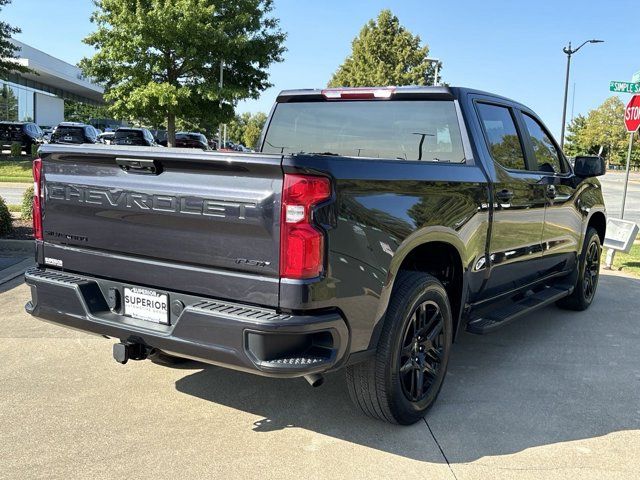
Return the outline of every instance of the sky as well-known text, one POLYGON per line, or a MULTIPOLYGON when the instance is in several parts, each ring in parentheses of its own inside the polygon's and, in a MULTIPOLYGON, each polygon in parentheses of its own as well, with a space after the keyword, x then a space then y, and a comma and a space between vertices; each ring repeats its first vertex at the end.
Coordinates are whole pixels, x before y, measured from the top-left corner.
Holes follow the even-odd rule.
MULTIPOLYGON (((585 40, 595 38, 605 40, 603 44, 588 44, 572 57, 568 116, 583 114, 596 107, 612 94, 609 90, 609 81, 630 81, 632 75, 640 69, 640 31, 634 18, 639 13, 637 0, 540 0, 536 1, 461 0, 453 2, 425 0, 275 0, 274 16, 279 17, 281 29, 287 33, 285 61, 270 67, 270 81, 274 86, 263 92, 259 99, 242 102, 238 107, 238 112, 268 112, 279 90, 295 88, 316 88, 325 86, 333 73, 350 52, 351 43, 365 23, 387 7, 398 16, 402 24, 430 47, 429 56, 443 61, 442 79, 450 85, 477 88, 512 98, 535 110, 558 137, 560 132, 566 61, 562 48, 570 41, 576 46, 585 40)), ((73 64, 92 53, 92 49, 80 41, 95 28, 89 19, 94 4, 89 0, 56 0, 54 9, 51 0, 15 0, 0 13, 0 18, 23 29, 15 38, 73 64)), ((622 93, 621 98, 626 102, 630 97, 622 93)))

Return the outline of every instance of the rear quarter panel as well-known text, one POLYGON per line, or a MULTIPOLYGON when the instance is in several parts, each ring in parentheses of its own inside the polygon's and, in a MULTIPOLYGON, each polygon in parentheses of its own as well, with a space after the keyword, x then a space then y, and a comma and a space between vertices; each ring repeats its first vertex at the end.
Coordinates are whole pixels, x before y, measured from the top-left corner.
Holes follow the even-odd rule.
POLYGON ((330 172, 333 178, 336 198, 329 210, 320 213, 328 233, 328 262, 325 276, 321 281, 309 282, 305 288, 298 288, 302 282, 282 282, 280 303, 283 308, 310 309, 337 306, 347 318, 352 332, 352 352, 368 349, 372 330, 383 317, 396 274, 407 254, 417 246, 434 240, 451 244, 458 250, 465 270, 471 269, 484 254, 489 220, 488 193, 485 177, 481 169, 474 165, 333 157, 307 157, 302 155, 284 158, 284 171, 314 173, 330 172))

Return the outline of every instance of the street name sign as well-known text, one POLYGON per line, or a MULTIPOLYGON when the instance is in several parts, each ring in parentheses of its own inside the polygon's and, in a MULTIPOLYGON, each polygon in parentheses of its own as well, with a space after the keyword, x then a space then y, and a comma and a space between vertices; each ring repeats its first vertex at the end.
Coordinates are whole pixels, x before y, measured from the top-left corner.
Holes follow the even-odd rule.
POLYGON ((637 71, 632 77, 632 83, 640 83, 640 71, 637 71))
POLYGON ((640 127, 640 95, 634 95, 630 101, 627 105, 625 109, 625 124, 627 131, 632 133, 637 131, 640 127))
POLYGON ((627 253, 630 251, 638 232, 638 225, 634 222, 619 219, 609 218, 607 222, 605 242, 604 240, 603 247, 627 253))
POLYGON ((620 93, 640 93, 640 83, 626 82, 610 81, 610 91, 620 93))

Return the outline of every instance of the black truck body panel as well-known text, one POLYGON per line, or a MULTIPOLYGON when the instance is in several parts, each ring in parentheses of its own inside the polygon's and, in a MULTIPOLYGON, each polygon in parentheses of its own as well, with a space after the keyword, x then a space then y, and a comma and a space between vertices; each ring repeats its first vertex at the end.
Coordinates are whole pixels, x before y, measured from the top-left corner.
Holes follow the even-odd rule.
MULTIPOLYGON (((304 355, 311 347, 332 350, 332 361, 291 370, 267 369, 271 375, 293 376, 330 370, 374 350, 397 274, 409 264, 429 263, 432 256, 446 252, 451 261, 451 281, 446 285, 456 317, 456 332, 463 328, 475 310, 558 278, 571 278, 589 224, 604 227, 605 211, 600 185, 596 179, 576 177, 566 161, 566 171, 552 173, 537 168, 522 115, 538 119, 528 108, 502 97, 463 88, 398 88, 398 100, 409 102, 416 97, 455 102, 465 157, 462 163, 383 159, 321 154, 236 154, 176 149, 100 146, 43 146, 44 190, 43 241, 37 243, 38 271, 26 275, 35 295, 27 310, 47 320, 125 340, 132 338, 159 349, 229 367, 266 373, 247 356, 246 332, 252 328, 241 321, 232 324, 233 333, 225 333, 227 318, 201 316, 192 320, 197 302, 219 302, 271 311, 275 317, 256 326, 257 331, 289 333, 290 317, 308 326, 303 335, 269 357, 304 355), (279 278, 281 191, 285 174, 307 174, 327 177, 331 180, 332 198, 314 208, 314 218, 325 235, 325 269, 319 277, 299 281, 279 278), (181 299, 186 307, 183 319, 174 318, 176 332, 188 326, 189 343, 157 331, 157 325, 137 322, 103 306, 110 287, 120 290, 125 284, 167 291, 170 299, 181 299), (528 170, 509 170, 494 160, 476 108, 480 102, 509 108, 522 139, 528 170), (62 272, 93 287, 63 286, 44 277, 62 272), (93 301, 102 306, 95 313, 89 306, 93 301)), ((318 90, 282 92, 278 102, 324 102, 318 90)))

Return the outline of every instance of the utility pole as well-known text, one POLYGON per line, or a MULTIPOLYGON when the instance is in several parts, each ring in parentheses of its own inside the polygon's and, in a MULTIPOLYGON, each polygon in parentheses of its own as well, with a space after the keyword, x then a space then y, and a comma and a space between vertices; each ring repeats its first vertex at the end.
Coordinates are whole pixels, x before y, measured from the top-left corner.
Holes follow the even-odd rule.
POLYGON ((563 108, 562 121, 560 143, 561 148, 564 148, 567 103, 568 95, 568 91, 570 72, 571 56, 579 50, 588 43, 602 43, 605 41, 601 40, 592 39, 584 42, 578 47, 574 49, 571 48, 571 42, 569 42, 568 46, 563 48, 563 51, 567 56, 566 75, 565 80, 564 95, 563 108))

